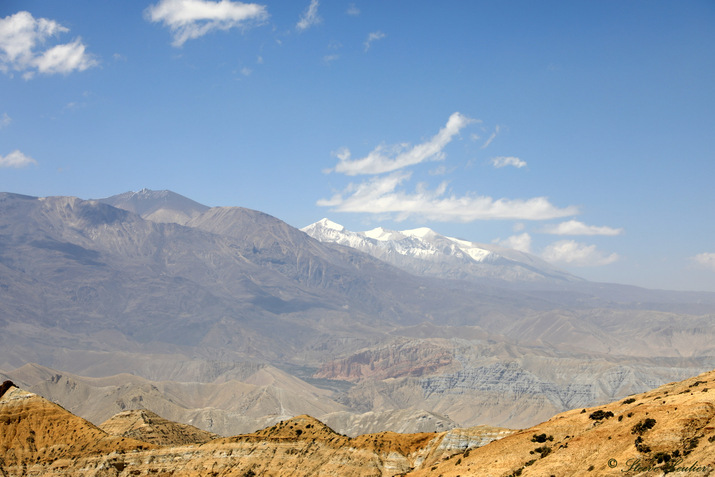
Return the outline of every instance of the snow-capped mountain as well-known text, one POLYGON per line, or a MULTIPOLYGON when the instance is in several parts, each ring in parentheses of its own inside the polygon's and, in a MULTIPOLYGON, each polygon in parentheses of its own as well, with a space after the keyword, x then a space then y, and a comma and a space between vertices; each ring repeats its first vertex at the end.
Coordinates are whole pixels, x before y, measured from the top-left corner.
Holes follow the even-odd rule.
POLYGON ((350 231, 341 225, 325 218, 300 230, 321 242, 336 243, 354 248, 415 274, 443 278, 472 280, 485 278, 509 281, 560 281, 581 281, 581 279, 561 270, 530 254, 490 244, 483 244, 445 236, 425 227, 400 231, 394 231, 378 227, 369 231, 359 232, 350 231))

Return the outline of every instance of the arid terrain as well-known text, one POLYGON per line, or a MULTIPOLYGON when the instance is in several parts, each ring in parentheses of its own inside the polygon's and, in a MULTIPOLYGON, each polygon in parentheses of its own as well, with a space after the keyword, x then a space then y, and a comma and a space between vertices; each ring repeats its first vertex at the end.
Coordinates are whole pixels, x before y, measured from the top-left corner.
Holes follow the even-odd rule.
POLYGON ((556 415, 541 424, 519 431, 487 427, 480 427, 439 432, 404 434, 385 432, 349 437, 341 435, 313 417, 302 414, 256 432, 222 439, 186 425, 177 424, 145 411, 122 412, 98 427, 35 394, 4 383, 0 397, 0 471, 2 476, 63 475, 126 476, 133 475, 240 476, 469 476, 624 475, 653 476, 671 472, 708 476, 715 473, 715 371, 600 406, 573 410, 556 415))

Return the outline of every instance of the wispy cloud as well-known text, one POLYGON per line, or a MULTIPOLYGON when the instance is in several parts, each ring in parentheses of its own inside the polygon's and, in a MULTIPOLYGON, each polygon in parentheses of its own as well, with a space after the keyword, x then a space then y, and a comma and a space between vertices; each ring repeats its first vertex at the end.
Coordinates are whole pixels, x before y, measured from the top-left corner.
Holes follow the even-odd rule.
POLYGON ((225 30, 259 24, 269 18, 266 6, 253 3, 249 4, 227 0, 214 1, 204 0, 161 0, 158 4, 148 7, 145 13, 147 18, 152 22, 160 22, 171 30, 173 37, 173 46, 180 47, 188 40, 198 38, 216 30, 225 30))
POLYGON ((414 192, 397 191, 398 187, 411 178, 411 172, 399 171, 388 175, 377 177, 359 184, 351 184, 343 191, 330 198, 317 201, 318 206, 329 206, 340 212, 359 212, 375 214, 393 214, 396 220, 403 220, 409 217, 417 217, 431 220, 448 222, 452 221, 461 222, 491 219, 544 220, 578 214, 578 208, 571 206, 562 209, 554 206, 544 197, 538 197, 525 200, 517 199, 495 199, 485 196, 469 195, 457 196, 453 194, 447 194, 447 182, 443 182, 434 190, 429 190, 425 184, 418 184, 414 192))
POLYGON ((556 235, 587 235, 591 236, 595 235, 614 236, 622 234, 624 229, 620 228, 614 228, 606 226, 594 226, 588 225, 576 220, 571 220, 557 224, 549 225, 544 226, 540 231, 544 233, 556 235))
POLYGON ((0 154, 0 168, 21 168, 26 167, 33 164, 37 164, 37 161, 18 150, 16 150, 3 157, 0 154))
POLYGON ((22 73, 23 78, 30 79, 38 72, 45 74, 68 74, 75 71, 83 71, 98 64, 97 60, 86 52, 86 47, 79 37, 69 43, 56 45, 47 49, 39 51, 35 49, 38 44, 44 44, 48 39, 61 33, 66 33, 70 31, 55 21, 43 18, 35 19, 28 11, 22 11, 13 15, 0 19, 0 69, 3 73, 12 75, 14 71, 22 73))
POLYGON ((694 261, 699 265, 709 269, 715 271, 715 253, 701 253, 691 258, 694 261))
POLYGON ((378 174, 393 171, 430 160, 444 160, 443 149, 459 132, 473 120, 457 112, 451 115, 445 127, 440 130, 435 136, 428 141, 410 148, 405 144, 388 147, 384 146, 378 146, 365 157, 359 159, 351 160, 350 152, 346 147, 336 153, 339 161, 333 171, 351 176, 365 174, 378 174))
POLYGON ((506 157, 501 155, 500 157, 496 157, 491 159, 491 163, 493 164, 495 168, 502 168, 508 166, 512 166, 518 168, 526 167, 527 163, 526 162, 516 157, 510 156, 506 157))
POLYGON ((597 249, 596 245, 589 245, 571 240, 561 240, 548 245, 543 251, 541 255, 543 259, 550 262, 576 266, 604 266, 615 262, 620 258, 617 253, 607 254, 597 249))
POLYGON ((367 38, 365 42, 364 43, 364 51, 367 52, 372 44, 374 42, 382 39, 386 37, 386 34, 380 31, 375 31, 377 32, 373 32, 369 33, 367 38))
POLYGON ((322 18, 318 14, 319 0, 311 0, 310 4, 306 10, 301 16, 296 26, 298 30, 303 31, 322 22, 322 18))
POLYGON ((348 15, 355 16, 359 16, 361 12, 360 11, 355 5, 354 3, 351 3, 348 8, 346 12, 348 15))
POLYGON ((531 245, 532 241, 531 236, 527 233, 521 233, 523 234, 515 235, 511 236, 506 239, 502 240, 496 240, 495 243, 503 247, 517 250, 528 253, 531 253, 531 245))
POLYGON ((0 117, 0 129, 4 128, 10 125, 12 121, 11 117, 6 113, 3 113, 0 117))
POLYGON ((341 55, 337 54, 328 54, 330 55, 326 55, 323 57, 323 61, 328 64, 339 59, 341 55))
POLYGON ((495 130, 483 144, 482 143, 481 149, 484 149, 488 147, 493 141, 496 138, 500 131, 500 127, 498 124, 495 128, 495 130))

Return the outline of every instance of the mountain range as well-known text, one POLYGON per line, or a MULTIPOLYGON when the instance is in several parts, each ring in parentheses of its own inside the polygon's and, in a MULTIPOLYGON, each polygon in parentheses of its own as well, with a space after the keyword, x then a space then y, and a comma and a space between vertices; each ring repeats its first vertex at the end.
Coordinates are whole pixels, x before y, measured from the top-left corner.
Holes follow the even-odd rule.
POLYGON ((379 227, 363 232, 353 232, 336 223, 325 218, 301 229, 313 238, 325 243, 338 243, 366 253, 411 273, 448 279, 471 280, 487 279, 491 282, 576 282, 584 280, 559 269, 532 255, 523 252, 494 245, 477 243, 465 240, 444 236, 426 227, 400 231, 393 231, 379 227))
POLYGON ((0 193, 0 373, 99 424, 118 412, 139 408, 143 401, 155 413, 219 434, 249 432, 294 414, 313 414, 350 435, 379 430, 431 430, 487 424, 512 427, 528 426, 566 409, 604 403, 715 367, 715 294, 658 291, 582 280, 521 252, 445 237, 429 230, 352 234, 324 219, 310 229, 320 240, 265 213, 238 207, 207 207, 169 191, 141 190, 98 200, 0 193), (324 242, 326 234, 347 237, 351 246, 324 242), (424 427, 408 428, 399 421, 423 416, 424 427), (81 398, 66 389, 83 388, 81 398))

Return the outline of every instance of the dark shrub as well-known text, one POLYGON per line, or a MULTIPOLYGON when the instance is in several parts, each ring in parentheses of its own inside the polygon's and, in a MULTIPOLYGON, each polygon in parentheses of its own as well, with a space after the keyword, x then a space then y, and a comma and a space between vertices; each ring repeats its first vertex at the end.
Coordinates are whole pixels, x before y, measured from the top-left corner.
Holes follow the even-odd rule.
POLYGON ((589 418, 595 420, 600 420, 607 419, 614 416, 613 412, 609 411, 597 410, 589 415, 589 418))
POLYGON ((633 434, 637 434, 641 435, 648 430, 653 428, 656 423, 656 419, 648 418, 633 426, 632 431, 633 434))

